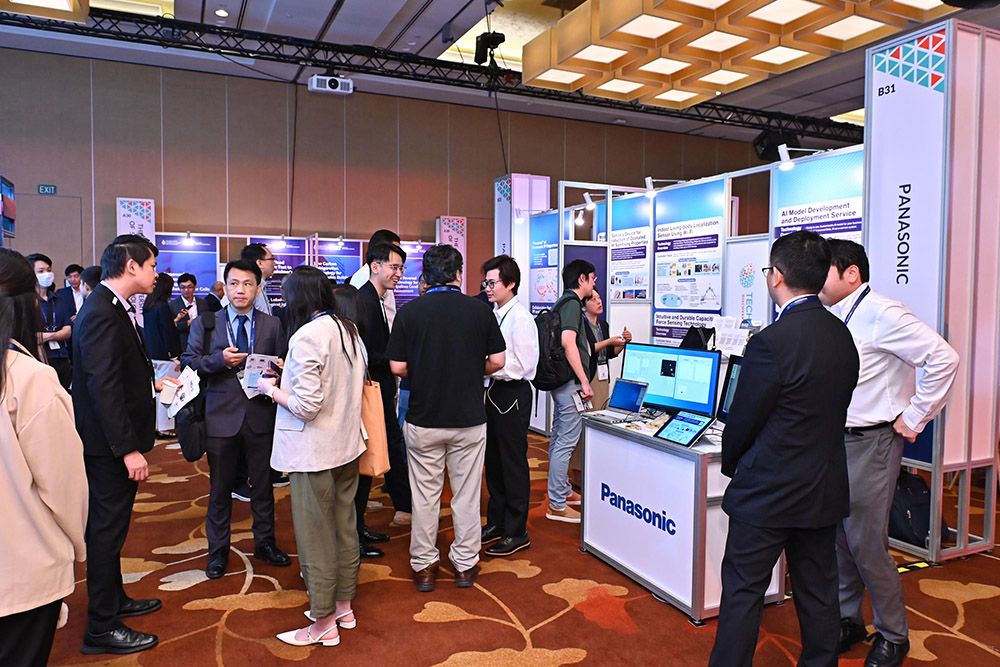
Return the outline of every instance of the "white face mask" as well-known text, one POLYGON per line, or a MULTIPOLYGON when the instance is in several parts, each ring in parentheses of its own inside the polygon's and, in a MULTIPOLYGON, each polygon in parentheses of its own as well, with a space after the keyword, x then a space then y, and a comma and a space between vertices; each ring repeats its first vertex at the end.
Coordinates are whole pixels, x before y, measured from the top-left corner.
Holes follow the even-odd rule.
POLYGON ((43 288, 47 288, 51 287, 54 283, 55 276, 53 272, 45 272, 41 273, 37 273, 36 276, 39 285, 43 288))

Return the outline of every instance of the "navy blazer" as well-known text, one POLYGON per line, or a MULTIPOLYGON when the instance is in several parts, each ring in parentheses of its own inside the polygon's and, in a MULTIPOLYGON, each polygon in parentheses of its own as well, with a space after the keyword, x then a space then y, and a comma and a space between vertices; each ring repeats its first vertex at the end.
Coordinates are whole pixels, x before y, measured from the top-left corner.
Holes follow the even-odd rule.
MULTIPOLYGON (((204 349, 206 334, 203 315, 199 315, 192 325, 187 348, 182 356, 182 363, 195 369, 207 382, 203 389, 205 393, 206 429, 208 437, 227 438, 237 435, 245 421, 254 433, 262 434, 274 431, 276 405, 263 395, 248 400, 237 376, 238 368, 227 368, 223 360, 223 350, 230 346, 228 328, 228 307, 214 313, 206 313, 205 317, 215 317, 215 326, 211 336, 211 348, 206 355, 204 349)), ((256 310, 254 314, 255 321, 253 353, 285 357, 287 350, 287 340, 282 326, 278 318, 256 310)))
POLYGON ((77 314, 77 310, 74 295, 73 288, 68 286, 55 290, 58 299, 66 299, 68 302, 68 309, 71 315, 72 316, 77 314))
POLYGON ((72 339, 74 360, 72 397, 77 429, 83 442, 85 455, 121 457, 133 451, 145 453, 152 449, 155 437, 155 405, 152 393, 153 367, 138 333, 126 310, 128 303, 123 305, 109 288, 100 283, 87 299, 77 315, 72 339))
POLYGON ((363 321, 358 327, 368 355, 368 364, 370 377, 379 383, 384 405, 394 404, 397 386, 395 377, 391 372, 388 357, 386 353, 390 332, 382 308, 382 303, 374 286, 369 280, 359 290, 359 300, 363 308, 363 321))
POLYGON ((166 302, 162 302, 154 305, 144 304, 143 315, 143 332, 145 344, 150 357, 157 360, 178 359, 183 351, 178 330, 174 322, 174 315, 166 302))
POLYGON ((859 360, 854 341, 846 326, 814 299, 793 306, 774 323, 750 339, 745 353, 740 378, 723 435, 722 472, 732 478, 724 497, 723 508, 729 516, 752 525, 771 528, 819 528, 832 525, 849 514, 849 494, 844 437, 847 410, 858 378, 859 360))

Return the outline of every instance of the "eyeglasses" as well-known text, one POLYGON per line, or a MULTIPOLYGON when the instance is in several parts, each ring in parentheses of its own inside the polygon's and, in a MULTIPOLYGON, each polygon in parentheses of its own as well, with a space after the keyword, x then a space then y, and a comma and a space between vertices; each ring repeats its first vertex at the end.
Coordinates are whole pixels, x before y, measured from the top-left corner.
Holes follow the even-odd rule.
POLYGON ((482 290, 490 289, 494 289, 497 284, 502 282, 493 278, 488 280, 483 280, 480 286, 482 290))
POLYGON ((406 264, 382 264, 390 269, 394 273, 404 273, 406 264))
POLYGON ((266 257, 261 259, 260 261, 272 261, 272 262, 276 261, 276 258, 273 256, 269 256, 271 257, 266 257))
POLYGON ((763 273, 766 277, 771 270, 776 270, 780 272, 782 272, 780 268, 776 266, 766 266, 761 269, 763 273))

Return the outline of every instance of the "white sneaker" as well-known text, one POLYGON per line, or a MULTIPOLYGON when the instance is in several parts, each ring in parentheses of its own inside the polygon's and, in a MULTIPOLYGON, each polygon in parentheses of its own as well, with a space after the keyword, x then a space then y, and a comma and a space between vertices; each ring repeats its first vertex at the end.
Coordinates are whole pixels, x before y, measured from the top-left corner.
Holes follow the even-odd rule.
POLYGON ((366 507, 366 512, 374 512, 382 510, 384 508, 384 504, 382 502, 375 500, 368 500, 366 507))
POLYGON ((396 511, 390 525, 399 526, 407 526, 411 525, 412 514, 408 512, 396 511))
POLYGON ((576 510, 568 506, 561 509, 553 508, 550 503, 545 517, 551 520, 575 524, 581 523, 581 514, 576 510))

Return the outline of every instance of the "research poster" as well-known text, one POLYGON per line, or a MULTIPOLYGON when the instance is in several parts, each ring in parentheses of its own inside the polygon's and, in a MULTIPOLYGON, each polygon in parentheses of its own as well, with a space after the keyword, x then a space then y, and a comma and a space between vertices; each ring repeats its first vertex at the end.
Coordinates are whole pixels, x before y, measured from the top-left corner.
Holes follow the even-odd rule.
POLYGON ((724 232, 728 214, 728 180, 722 179, 659 191, 654 201, 654 285, 652 319, 653 342, 657 344, 678 345, 690 326, 709 326, 722 309, 722 273, 724 232))
POLYGON ((650 294, 650 241, 652 234, 652 216, 653 202, 643 193, 613 200, 611 222, 610 245, 609 294, 605 297, 612 302, 648 301, 650 294))
POLYGON ((329 239, 319 238, 315 245, 315 266, 320 269, 331 279, 335 280, 340 284, 348 282, 353 274, 359 270, 363 263, 361 241, 345 241, 341 239, 329 239))
POLYGON ((771 221, 774 239, 801 230, 813 231, 825 237, 841 238, 863 243, 864 151, 859 147, 834 152, 795 163, 793 168, 786 171, 776 168, 772 169, 772 204, 771 221))
POLYGON ((536 315, 543 309, 551 307, 559 297, 560 272, 559 259, 560 226, 557 212, 551 212, 530 217, 530 229, 529 302, 531 314, 536 315))
POLYGON ((266 245, 275 258, 275 269, 271 277, 265 281, 265 293, 272 306, 284 306, 284 301, 281 291, 281 283, 284 277, 297 267, 307 263, 307 240, 303 238, 286 238, 270 236, 249 237, 248 243, 261 243, 266 245))
POLYGON ((177 280, 183 273, 191 273, 197 278, 196 295, 201 296, 207 295, 211 286, 216 280, 218 260, 218 251, 219 239, 215 236, 207 236, 170 233, 155 234, 155 243, 159 251, 157 259, 157 271, 171 275, 175 279, 174 296, 179 294, 177 280))
POLYGON ((431 246, 418 242, 402 242, 401 246, 407 256, 405 262, 405 270, 394 291, 394 297, 398 308, 419 296, 419 278, 423 271, 423 256, 426 249, 431 246))
POLYGON ((151 199, 128 198, 118 197, 116 201, 116 227, 118 235, 129 234, 138 234, 150 239, 155 238, 155 200, 151 199))

